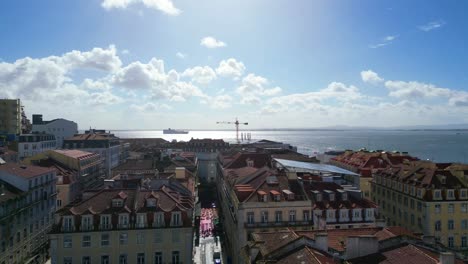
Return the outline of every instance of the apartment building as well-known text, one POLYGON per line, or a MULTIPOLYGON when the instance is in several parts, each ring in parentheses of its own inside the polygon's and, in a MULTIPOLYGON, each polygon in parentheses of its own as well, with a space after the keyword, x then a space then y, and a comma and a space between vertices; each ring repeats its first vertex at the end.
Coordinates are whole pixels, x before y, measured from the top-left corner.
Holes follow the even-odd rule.
POLYGON ((85 194, 83 200, 57 212, 54 228, 50 234, 52 263, 126 263, 192 263, 193 231, 193 198, 185 195, 163 184, 159 189, 105 189, 85 194))
POLYGON ((468 173, 468 165, 444 163, 434 163, 427 161, 418 161, 405 165, 386 169, 375 174, 372 182, 372 192, 373 200, 379 205, 381 213, 389 225, 398 225, 422 234, 433 236, 444 245, 457 250, 466 250, 468 246, 468 189, 467 185, 468 173))
POLYGON ((374 151, 369 151, 365 149, 357 151, 347 150, 342 154, 332 158, 329 161, 330 164, 346 169, 359 174, 359 187, 362 191, 365 197, 369 199, 371 198, 371 187, 372 175, 380 170, 382 170, 389 167, 396 166, 418 160, 417 158, 411 156, 406 152, 400 152, 396 151, 390 152, 380 150, 374 151))
POLYGON ((108 133, 103 130, 96 130, 92 129, 92 130, 87 131, 83 134, 76 134, 72 137, 64 139, 63 149, 78 149, 84 151, 100 154, 104 162, 105 173, 107 177, 111 177, 111 169, 112 169, 119 165, 122 161, 120 157, 122 149, 120 143, 119 138, 114 136, 114 134, 108 133))
POLYGON ((55 185, 56 179, 56 171, 53 169, 34 166, 29 166, 7 163, 0 166, 0 264, 21 263, 44 263, 48 255, 48 239, 47 234, 52 226, 55 209, 56 189, 55 185))
POLYGON ((18 153, 18 159, 22 159, 36 155, 44 152, 50 150, 56 149, 57 147, 56 143, 55 136, 51 134, 34 133, 32 134, 21 134, 17 143, 16 149, 18 153))
POLYGON ((337 229, 324 232, 320 230, 312 231, 300 231, 289 229, 272 232, 257 232, 252 234, 249 243, 241 253, 244 263, 312 263, 316 264, 339 263, 361 264, 366 263, 381 264, 396 263, 425 263, 458 264, 465 263, 463 259, 434 242, 433 238, 427 237, 418 237, 410 231, 399 227, 377 227, 373 228, 337 229))
POLYGON ((7 134, 21 134, 21 106, 20 99, 0 99, 0 133, 7 134))
POLYGON ((230 255, 234 263, 240 263, 239 253, 247 244, 249 233, 268 230, 272 231, 287 228, 303 230, 370 227, 375 226, 377 211, 377 206, 369 200, 363 199, 360 190, 351 186, 345 188, 333 182, 323 182, 318 174, 328 175, 333 173, 325 170, 334 169, 343 173, 351 173, 339 168, 331 167, 329 165, 320 167, 320 171, 315 170, 316 175, 312 175, 310 179, 301 174, 304 178, 298 177, 299 168, 293 171, 292 167, 285 165, 297 164, 311 166, 321 165, 308 162, 289 161, 271 158, 271 154, 260 152, 240 152, 236 153, 221 153, 219 160, 220 176, 217 183, 218 194, 221 204, 222 214, 226 235, 227 247, 231 249, 230 255), (277 164, 282 161, 282 166, 277 164))
POLYGON ((68 120, 60 118, 47 121, 43 120, 43 116, 39 114, 34 114, 32 120, 33 118, 32 128, 32 132, 45 133, 54 135, 56 140, 56 144, 57 148, 63 148, 63 140, 67 138, 71 137, 78 132, 78 126, 75 122, 68 120))

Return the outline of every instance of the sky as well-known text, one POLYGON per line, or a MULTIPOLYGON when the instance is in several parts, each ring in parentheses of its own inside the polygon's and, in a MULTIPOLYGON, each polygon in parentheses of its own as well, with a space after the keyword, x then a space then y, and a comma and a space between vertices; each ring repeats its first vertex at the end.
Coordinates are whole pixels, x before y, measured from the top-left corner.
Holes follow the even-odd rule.
POLYGON ((364 0, 360 1, 258 0, 217 1, 197 0, 93 0, 10 1, 0 1, 0 98, 20 98, 27 115, 43 114, 45 120, 64 118, 78 122, 79 128, 124 129, 160 129, 164 128, 229 129, 229 125, 218 125, 216 121, 233 121, 237 118, 252 128, 310 128, 340 126, 386 127, 420 125, 468 124, 468 22, 466 1, 384 1, 364 0))

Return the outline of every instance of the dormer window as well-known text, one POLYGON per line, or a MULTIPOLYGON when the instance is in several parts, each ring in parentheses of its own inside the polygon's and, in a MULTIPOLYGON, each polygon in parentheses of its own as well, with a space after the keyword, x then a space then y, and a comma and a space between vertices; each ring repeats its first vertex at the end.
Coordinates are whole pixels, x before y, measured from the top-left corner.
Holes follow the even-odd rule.
POLYGON ((460 192, 460 198, 465 199, 463 198, 467 198, 467 190, 465 189, 461 189, 460 192))
POLYGON ((146 214, 142 213, 141 214, 137 214, 136 223, 136 227, 139 228, 144 228, 146 224, 146 214))
POLYGON ((87 231, 92 230, 93 224, 93 216, 91 215, 84 215, 86 216, 82 216, 82 218, 81 227, 82 231, 87 231))
POLYGON ((119 227, 122 228, 128 228, 129 226, 129 218, 128 214, 124 213, 126 214, 120 214, 119 217, 119 227))
POLYGON ((440 200, 441 198, 441 191, 439 190, 434 190, 434 199, 436 200, 440 200))
POLYGON ((294 200, 294 193, 289 190, 284 190, 282 191, 284 195, 287 200, 294 200))
POLYGON ((147 207, 156 207, 156 199, 152 198, 151 199, 147 199, 147 207))
POLYGON ((441 184, 445 185, 446 183, 446 177, 445 176, 441 176, 440 179, 441 184))
POLYGON ((182 225, 181 216, 181 212, 179 211, 175 212, 172 212, 171 217, 171 226, 178 226, 182 225))
POLYGON ((455 199, 454 190, 450 189, 452 190, 447 190, 447 199, 451 199, 449 200, 455 199))
POLYGON ((247 159, 247 166, 250 167, 254 167, 254 161, 250 159, 247 159))
POLYGON ((258 196, 259 196, 259 200, 263 202, 267 202, 268 201, 267 194, 266 192, 260 190, 260 191, 257 192, 258 196))
POLYGON ((279 192, 275 190, 271 190, 270 192, 273 198, 273 200, 279 202, 281 200, 281 196, 279 192))
POLYGON ((123 205, 123 200, 121 199, 113 199, 112 202, 112 207, 122 207, 123 205))
POLYGON ((101 215, 100 221, 100 225, 101 229, 108 230, 106 229, 111 229, 111 226, 110 215, 101 215))
POLYGON ((157 227, 163 227, 165 224, 164 217, 164 213, 162 212, 157 212, 156 214, 155 212, 154 221, 154 226, 157 227))
POLYGON ((74 231, 74 229, 73 216, 65 216, 63 219, 63 231, 67 232, 74 231))

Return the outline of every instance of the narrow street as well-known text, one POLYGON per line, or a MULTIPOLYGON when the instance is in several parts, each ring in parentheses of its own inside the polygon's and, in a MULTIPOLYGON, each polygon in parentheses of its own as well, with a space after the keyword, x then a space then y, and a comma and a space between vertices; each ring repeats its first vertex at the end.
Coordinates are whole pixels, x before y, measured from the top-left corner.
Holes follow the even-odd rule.
POLYGON ((199 246, 195 248, 195 262, 200 264, 205 263, 222 263, 221 258, 221 246, 219 241, 219 237, 214 234, 215 226, 218 220, 218 215, 217 208, 215 208, 213 203, 213 208, 202 208, 201 211, 200 228, 199 232, 200 236, 200 242, 199 246))

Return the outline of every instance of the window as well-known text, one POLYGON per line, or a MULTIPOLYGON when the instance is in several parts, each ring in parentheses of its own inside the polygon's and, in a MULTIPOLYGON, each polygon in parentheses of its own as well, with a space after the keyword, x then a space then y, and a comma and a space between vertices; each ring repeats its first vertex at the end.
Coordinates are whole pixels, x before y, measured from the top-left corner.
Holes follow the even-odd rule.
POLYGON ((422 210, 422 204, 419 200, 417 203, 417 209, 420 213, 422 210))
POLYGON ((282 222, 282 211, 276 211, 275 214, 275 219, 276 223, 278 223, 282 222))
POLYGON ((462 203, 461 206, 461 211, 462 213, 466 213, 468 209, 468 204, 466 203, 462 203))
POLYGON ((91 262, 91 260, 89 256, 83 256, 82 258, 82 262, 80 263, 85 264, 90 264, 91 262))
POLYGON ((82 247, 91 247, 91 236, 89 235, 83 235, 82 238, 82 247))
POLYGON ((92 216, 83 216, 82 218, 82 222, 81 227, 82 225, 82 230, 87 231, 87 230, 91 230, 92 224, 92 216))
POLYGON ((353 210, 353 218, 361 218, 361 214, 360 210, 353 210))
POLYGON ((436 221, 435 224, 435 230, 437 231, 441 231, 441 221, 436 221))
POLYGON ((119 259, 119 264, 128 264, 127 259, 127 254, 120 254, 119 259))
POLYGON ((104 229, 110 229, 111 227, 110 220, 110 216, 108 215, 101 215, 101 228, 104 229))
POLYGON ((57 199, 56 202, 57 207, 61 207, 62 205, 62 200, 57 199))
POLYGON ((119 237, 120 245, 127 245, 128 243, 128 234, 126 233, 120 233, 119 237))
POLYGON ((155 213, 155 218, 154 223, 156 227, 160 227, 164 226, 164 213, 162 212, 157 212, 159 213, 155 213))
POLYGON ((447 199, 454 199, 455 198, 454 194, 454 190, 447 190, 447 199))
POLYGON ((121 199, 114 199, 112 202, 112 206, 115 207, 122 207, 123 205, 123 200, 121 199))
POLYGON ((454 204, 449 204, 448 207, 448 213, 454 213, 454 204))
POLYGON ((101 246, 109 246, 110 244, 109 234, 101 234, 101 246))
POLYGON ((461 222, 461 229, 465 230, 468 229, 468 221, 467 219, 463 219, 461 222))
POLYGON ((108 255, 104 255, 102 256, 101 257, 101 264, 109 264, 110 262, 109 256, 108 255))
POLYGON ((163 240, 163 232, 160 230, 156 230, 154 233, 154 243, 161 243, 163 240))
POLYGON ((435 213, 438 214, 441 212, 441 205, 439 204, 435 204, 435 213))
POLYGON ((254 222, 254 212, 248 212, 247 215, 247 220, 248 224, 253 224, 254 222))
POLYGON ((179 264, 180 255, 179 251, 173 251, 172 254, 172 264, 179 264))
POLYGON ((414 225, 415 223, 415 218, 414 214, 411 214, 411 225, 414 225))
POLYGON ((138 253, 137 256, 137 264, 145 264, 145 254, 143 253, 138 253))
POLYGON ((128 226, 128 214, 120 214, 119 217, 119 227, 122 228, 127 228, 128 226))
POLYGON ((295 222, 296 220, 296 212, 295 210, 291 210, 289 213, 289 222, 295 222))
POLYGON ((172 217, 171 222, 172 224, 170 225, 175 226, 180 226, 181 224, 181 212, 172 212, 172 217))
POLYGON ((72 236, 64 236, 63 245, 64 248, 71 248, 72 246, 72 236))
POLYGON ((448 228, 449 230, 453 230, 454 228, 454 221, 452 220, 448 220, 448 228))
POLYGON ((155 252, 154 263, 155 264, 163 264, 162 252, 155 252))
POLYGON ((452 236, 448 237, 448 247, 452 248, 453 246, 454 248, 454 237, 450 237, 452 236))
POLYGON ((268 212, 266 211, 262 211, 261 214, 261 223, 267 223, 268 221, 268 212))
POLYGON ((461 239, 461 247, 463 248, 467 247, 467 237, 466 236, 462 236, 461 239))
POLYGON ((306 221, 310 221, 310 214, 308 210, 304 210, 303 213, 303 221, 308 222, 306 221))
POLYGON ((144 244, 144 233, 137 233, 137 239, 136 243, 139 244, 144 244))
POLYGON ((137 215, 136 224, 137 228, 144 228, 146 223, 146 214, 139 214, 137 215))
POLYGON ((441 199, 441 191, 439 190, 434 190, 434 199, 438 199, 437 200, 441 199))
POLYGON ((73 221, 72 217, 64 217, 64 222, 63 227, 64 231, 73 231, 73 221))
POLYGON ((72 257, 64 257, 64 259, 63 263, 66 264, 72 264, 72 257))

